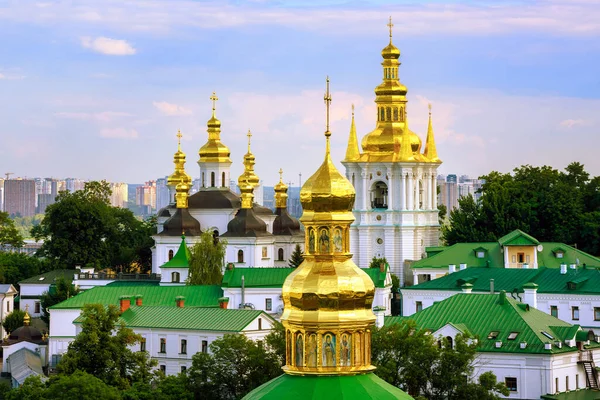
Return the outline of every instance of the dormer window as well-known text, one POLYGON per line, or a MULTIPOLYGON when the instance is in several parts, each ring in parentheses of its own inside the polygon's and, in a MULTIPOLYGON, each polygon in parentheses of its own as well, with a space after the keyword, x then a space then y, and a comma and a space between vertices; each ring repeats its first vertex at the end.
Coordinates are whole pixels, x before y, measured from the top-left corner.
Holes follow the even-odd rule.
POLYGON ((486 249, 482 247, 478 247, 478 248, 473 249, 475 255, 477 259, 482 259, 486 257, 487 249, 486 249))
POLYGON ((519 333, 520 332, 512 332, 508 335, 507 339, 510 340, 515 340, 517 337, 519 333))
POLYGON ((484 258, 485 256, 485 252, 481 251, 478 251, 476 254, 477 258, 484 258))
POLYGON ((488 336, 487 338, 488 340, 492 340, 497 338, 499 334, 499 331, 491 331, 488 336))
POLYGON ((564 257, 564 253, 562 252, 557 252, 556 254, 556 258, 562 259, 564 257))
POLYGON ((566 250, 561 247, 557 247, 552 250, 553 253, 557 259, 563 259, 564 257, 565 251, 566 250))

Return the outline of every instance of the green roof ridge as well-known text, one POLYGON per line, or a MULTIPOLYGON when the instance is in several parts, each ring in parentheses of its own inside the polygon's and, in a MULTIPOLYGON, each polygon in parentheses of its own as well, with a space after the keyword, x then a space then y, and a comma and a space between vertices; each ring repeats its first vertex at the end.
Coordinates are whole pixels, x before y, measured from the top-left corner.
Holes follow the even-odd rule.
POLYGON ((519 229, 515 229, 515 230, 498 239, 498 243, 502 246, 511 245, 538 245, 541 243, 537 239, 530 235, 524 232, 519 229))

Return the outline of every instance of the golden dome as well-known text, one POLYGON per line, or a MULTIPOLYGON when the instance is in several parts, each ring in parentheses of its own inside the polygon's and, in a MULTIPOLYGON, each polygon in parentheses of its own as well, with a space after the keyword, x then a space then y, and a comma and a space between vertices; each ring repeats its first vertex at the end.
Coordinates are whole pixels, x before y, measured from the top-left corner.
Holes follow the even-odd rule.
POLYGON ((176 186, 176 196, 175 194, 176 202, 176 207, 179 208, 187 208, 188 206, 188 193, 190 189, 190 187, 186 182, 182 181, 180 181, 176 186))
POLYGON ((275 198, 276 208, 286 208, 287 204, 288 194, 287 196, 288 186, 283 182, 282 178, 283 170, 279 169, 280 179, 278 183, 274 186, 275 198))
POLYGON ((383 58, 386 59, 398 59, 400 56, 400 51, 397 47, 392 44, 391 39, 390 42, 386 47, 385 46, 381 53, 383 58))
POLYGON ((192 178, 186 173, 184 168, 186 160, 186 156, 184 152, 182 152, 180 142, 182 135, 179 130, 177 134, 178 142, 178 147, 177 151, 174 155, 174 159, 175 169, 173 173, 167 179, 167 185, 174 188, 177 184, 183 180, 190 187, 192 183, 192 178))
POLYGON ((248 182, 254 188, 258 186, 260 182, 259 178, 256 174, 254 170, 255 161, 255 157, 252 153, 250 147, 251 137, 252 135, 249 129, 247 134, 248 138, 248 152, 244 155, 244 159, 243 163, 244 167, 244 173, 240 177, 244 182, 248 182))
POLYGON ((220 138, 221 128, 221 122, 216 117, 215 111, 217 98, 215 93, 213 91, 213 95, 209 98, 213 101, 212 115, 207 124, 208 139, 207 143, 202 146, 199 151, 200 162, 222 162, 231 163, 229 148, 221 142, 220 138))
MULTIPOLYGON (((366 152, 381 153, 394 152, 394 139, 397 137, 401 137, 404 132, 404 123, 393 123, 384 125, 382 124, 378 126, 371 132, 363 137, 361 144, 363 149, 366 152)), ((419 152, 422 146, 422 140, 418 135, 409 129, 411 147, 414 152, 419 152)))

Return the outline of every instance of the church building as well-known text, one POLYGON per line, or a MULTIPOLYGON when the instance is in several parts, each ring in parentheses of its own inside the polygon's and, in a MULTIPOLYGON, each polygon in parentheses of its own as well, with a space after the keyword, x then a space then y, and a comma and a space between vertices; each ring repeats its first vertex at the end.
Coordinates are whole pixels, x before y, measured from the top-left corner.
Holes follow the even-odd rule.
POLYGON ((399 81, 400 50, 392 44, 392 24, 390 18, 390 43, 382 50, 383 82, 375 88, 377 111, 376 128, 364 136, 361 142, 362 152, 359 148, 353 112, 349 138, 345 158, 342 162, 346 169, 346 177, 356 189, 356 199, 353 210, 355 221, 350 228, 351 250, 358 265, 365 268, 373 257, 386 258, 393 273, 399 277, 402 287, 405 281, 404 272, 406 262, 421 259, 427 246, 437 246, 439 239, 439 228, 437 204, 437 170, 441 163, 437 153, 432 125, 430 107, 428 131, 424 151, 421 138, 409 128, 407 112, 407 87, 399 81))

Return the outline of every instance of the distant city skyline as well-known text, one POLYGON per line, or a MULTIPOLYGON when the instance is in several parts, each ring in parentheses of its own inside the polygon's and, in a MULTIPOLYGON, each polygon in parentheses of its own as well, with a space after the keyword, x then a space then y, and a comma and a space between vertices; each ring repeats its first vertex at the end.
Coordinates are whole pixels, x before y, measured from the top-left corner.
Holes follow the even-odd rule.
POLYGON ((81 179, 138 182, 172 173, 177 129, 182 129, 187 172, 197 178, 198 149, 205 143, 213 90, 218 94, 217 115, 222 122, 222 141, 231 148, 232 178, 240 175, 248 128, 252 130, 257 175, 268 185, 277 183, 279 167, 284 169, 284 180, 296 182, 299 172, 307 179, 323 157, 325 120, 323 98, 325 76, 330 75, 332 95, 332 156, 339 168, 346 148, 352 103, 356 104, 356 126, 360 138, 375 127, 374 89, 380 82, 380 51, 388 42, 387 18, 393 16, 394 42, 401 51, 400 80, 408 87, 410 126, 424 140, 428 103, 433 103, 433 120, 440 158, 444 161, 439 172, 467 171, 474 177, 495 170, 507 172, 522 164, 549 165, 562 170, 571 161, 581 161, 592 175, 600 175, 594 149, 600 147, 599 125, 600 83, 596 69, 600 56, 600 9, 595 2, 555 0, 475 3, 467 1, 374 1, 357 3, 333 1, 281 2, 195 2, 183 0, 125 3, 115 0, 83 0, 77 3, 52 1, 7 3, 0 14, 0 145, 1 172, 15 172, 17 176, 33 176, 43 170, 46 176, 67 176, 76 168, 81 179))

